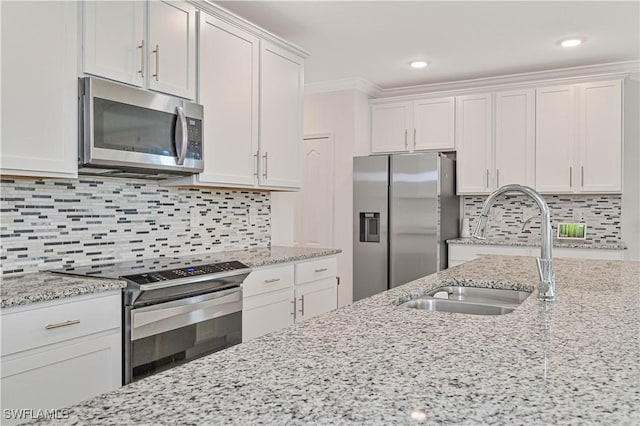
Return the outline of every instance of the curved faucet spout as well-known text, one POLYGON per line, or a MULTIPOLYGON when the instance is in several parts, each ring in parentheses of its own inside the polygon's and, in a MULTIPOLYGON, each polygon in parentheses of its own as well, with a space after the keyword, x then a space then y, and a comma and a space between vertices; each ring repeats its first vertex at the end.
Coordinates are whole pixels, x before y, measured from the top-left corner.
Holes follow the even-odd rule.
POLYGON ((492 192, 484 203, 480 217, 473 233, 473 238, 485 239, 486 228, 490 210, 494 204, 498 197, 506 193, 517 192, 527 195, 535 201, 541 213, 541 256, 537 260, 538 271, 540 279, 539 292, 538 299, 549 301, 554 300, 556 296, 555 277, 553 268, 552 251, 553 242, 550 211, 547 204, 543 198, 538 192, 531 188, 523 185, 512 184, 503 186, 492 192))

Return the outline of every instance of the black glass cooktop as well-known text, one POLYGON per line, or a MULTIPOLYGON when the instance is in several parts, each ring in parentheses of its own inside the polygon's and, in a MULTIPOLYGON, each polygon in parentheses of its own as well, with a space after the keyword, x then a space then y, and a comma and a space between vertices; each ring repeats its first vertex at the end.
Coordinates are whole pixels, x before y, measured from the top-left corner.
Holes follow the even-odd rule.
POLYGON ((175 280, 204 275, 232 273, 239 270, 247 270, 248 266, 238 261, 214 262, 216 255, 203 255, 178 258, 170 257, 122 262, 116 263, 68 268, 52 271, 53 272, 112 279, 123 278, 139 284, 145 284, 163 281, 175 280))

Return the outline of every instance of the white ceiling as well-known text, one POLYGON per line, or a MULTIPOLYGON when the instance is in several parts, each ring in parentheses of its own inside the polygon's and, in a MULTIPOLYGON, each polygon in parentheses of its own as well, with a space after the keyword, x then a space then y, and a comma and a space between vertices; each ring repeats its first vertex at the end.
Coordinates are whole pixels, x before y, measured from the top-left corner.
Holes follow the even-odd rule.
POLYGON ((590 1, 547 2, 539 1, 520 2, 402 1, 337 1, 221 1, 216 3, 273 33, 309 51, 311 55, 305 65, 305 82, 311 83, 357 77, 363 78, 385 89, 413 85, 446 82, 560 68, 640 59, 640 2, 590 1), (558 41, 568 37, 580 37, 587 41, 582 45, 571 49, 559 47, 558 41), (425 58, 431 65, 425 70, 409 69, 408 61, 425 58))

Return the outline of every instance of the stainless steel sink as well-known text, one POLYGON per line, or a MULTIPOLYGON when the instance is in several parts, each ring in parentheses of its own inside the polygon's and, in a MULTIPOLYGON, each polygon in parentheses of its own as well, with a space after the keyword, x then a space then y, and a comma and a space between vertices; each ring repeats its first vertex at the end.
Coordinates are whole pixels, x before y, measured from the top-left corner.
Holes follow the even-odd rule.
POLYGON ((511 312, 515 309, 496 306, 468 303, 438 299, 428 298, 421 298, 409 301, 401 305, 404 307, 432 311, 481 315, 503 315, 511 312))
POLYGON ((530 294, 530 292, 506 289, 481 288, 477 287, 448 286, 435 289, 426 294, 436 299, 444 299, 452 301, 460 301, 472 303, 494 305, 508 307, 516 307, 522 303, 530 294))
POLYGON ((403 303, 402 307, 431 311, 483 315, 502 315, 512 312, 529 296, 530 292, 516 290, 455 286, 448 286, 434 289, 422 297, 403 303))

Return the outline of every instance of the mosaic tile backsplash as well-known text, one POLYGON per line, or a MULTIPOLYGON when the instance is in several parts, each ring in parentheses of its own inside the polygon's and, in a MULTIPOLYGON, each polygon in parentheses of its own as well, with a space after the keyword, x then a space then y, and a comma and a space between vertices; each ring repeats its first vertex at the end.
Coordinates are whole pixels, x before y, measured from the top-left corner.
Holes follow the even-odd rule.
POLYGON ((257 191, 163 187, 151 181, 82 177, 76 180, 0 179, 0 207, 1 211, 0 252, 1 269, 4 276, 65 267, 134 259, 185 255, 204 252, 265 246, 270 245, 270 193, 257 191))
MULTIPOLYGON (((554 231, 553 236, 557 236, 557 222, 585 222, 587 226, 586 242, 607 243, 621 243, 621 197, 617 195, 543 195, 550 209, 554 231)), ((540 239, 540 215, 539 210, 534 201, 523 195, 504 196, 497 201, 490 213, 490 218, 488 222, 487 238, 526 241, 535 241, 540 239), (523 225, 529 218, 533 218, 525 225, 523 231, 523 225)), ((472 231, 485 201, 486 196, 468 196, 463 199, 464 207, 464 217, 469 218, 472 231)))

